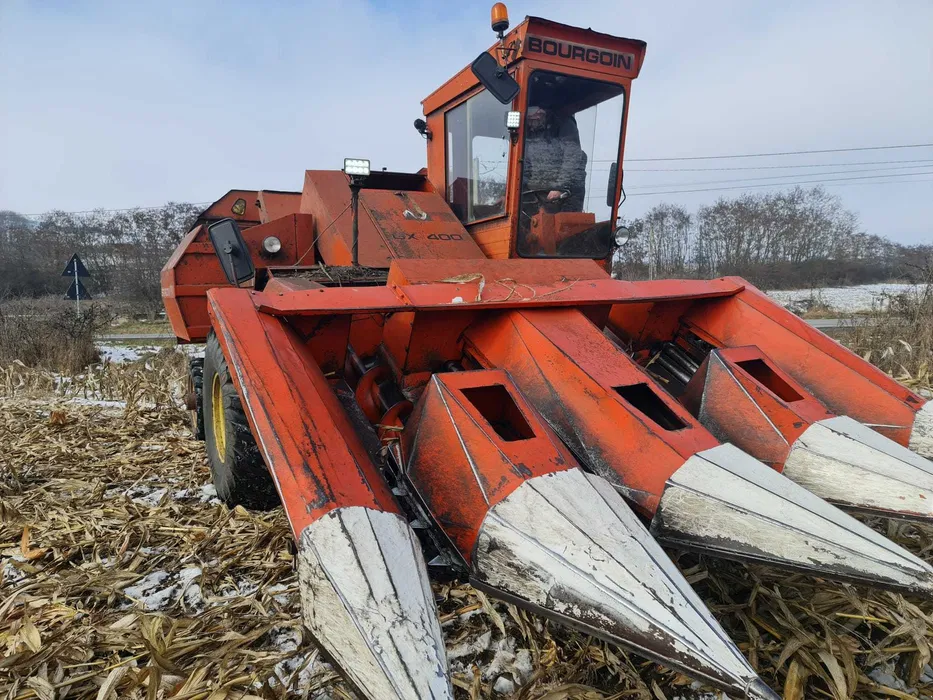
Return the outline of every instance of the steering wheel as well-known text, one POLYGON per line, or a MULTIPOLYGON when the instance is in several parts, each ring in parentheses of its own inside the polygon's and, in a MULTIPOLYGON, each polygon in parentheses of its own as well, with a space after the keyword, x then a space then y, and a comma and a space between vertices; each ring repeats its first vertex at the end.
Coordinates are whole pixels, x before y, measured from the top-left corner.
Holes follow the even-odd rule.
POLYGON ((564 190, 560 191, 560 195, 557 199, 551 200, 547 200, 547 195, 555 189, 551 188, 547 189, 533 189, 522 191, 523 202, 525 195, 533 195, 537 203, 541 205, 552 203, 564 200, 571 196, 571 192, 568 190, 564 190))

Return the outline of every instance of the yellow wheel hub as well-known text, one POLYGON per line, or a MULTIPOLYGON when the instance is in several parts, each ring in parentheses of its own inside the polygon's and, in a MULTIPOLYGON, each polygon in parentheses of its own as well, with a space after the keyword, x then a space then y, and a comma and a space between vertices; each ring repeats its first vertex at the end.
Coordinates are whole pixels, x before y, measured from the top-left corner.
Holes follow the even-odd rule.
POLYGON ((226 426, 223 403, 222 386, 219 375, 215 374, 213 378, 211 390, 212 423, 214 443, 218 457, 223 460, 226 454, 226 426))

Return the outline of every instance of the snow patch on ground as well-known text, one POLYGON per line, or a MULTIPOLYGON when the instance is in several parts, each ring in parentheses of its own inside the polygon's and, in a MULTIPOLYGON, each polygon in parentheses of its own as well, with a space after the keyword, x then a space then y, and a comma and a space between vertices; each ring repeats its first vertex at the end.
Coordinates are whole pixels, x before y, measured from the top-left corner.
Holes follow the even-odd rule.
POLYGON ((113 400, 95 399, 84 397, 73 397, 68 400, 68 403, 86 406, 95 406, 105 408, 115 408, 126 409, 126 402, 113 400))
POLYGON ((27 561, 25 557, 21 555, 15 554, 6 559, 0 572, 0 580, 6 585, 18 583, 27 577, 27 573, 16 566, 13 562, 25 563, 27 561))
POLYGON ((294 654, 277 663, 274 670, 275 676, 269 679, 272 687, 278 685, 278 681, 290 688, 307 688, 318 674, 330 668, 328 664, 322 661, 316 648, 312 647, 297 654, 302 645, 302 635, 299 629, 292 627, 278 627, 270 631, 271 644, 280 652, 294 654))
POLYGON ((461 674, 470 682, 474 676, 471 663, 460 660, 466 658, 471 659, 479 655, 492 656, 482 667, 482 677, 484 681, 490 683, 497 694, 509 696, 516 688, 529 682, 534 672, 534 668, 531 653, 528 649, 516 649, 516 639, 512 637, 502 637, 493 642, 491 629, 470 640, 466 640, 446 650, 452 673, 461 674))
POLYGON ((119 488, 111 488, 106 490, 104 494, 104 498, 115 498, 121 495, 131 499, 135 503, 151 507, 156 507, 169 490, 165 487, 151 486, 144 484, 137 484, 127 489, 119 488))
POLYGON ((221 502, 217 495, 216 489, 212 483, 201 485, 199 493, 199 501, 202 503, 208 503, 212 505, 219 505, 221 502))
POLYGON ((186 607, 193 609, 201 609, 204 603, 200 586, 196 581, 202 574, 201 567, 188 567, 174 573, 163 571, 155 571, 145 576, 134 584, 123 589, 123 594, 133 602, 123 607, 128 608, 138 606, 148 611, 158 611, 169 607, 178 600, 186 607))
POLYGON ((808 303, 811 300, 845 313, 885 308, 889 297, 913 289, 915 285, 895 283, 880 283, 847 287, 828 287, 794 290, 775 290, 766 293, 784 307, 793 307, 808 303))
POLYGON ((156 354, 162 350, 163 346, 139 346, 121 345, 97 344, 103 362, 120 363, 137 361, 149 355, 156 354))

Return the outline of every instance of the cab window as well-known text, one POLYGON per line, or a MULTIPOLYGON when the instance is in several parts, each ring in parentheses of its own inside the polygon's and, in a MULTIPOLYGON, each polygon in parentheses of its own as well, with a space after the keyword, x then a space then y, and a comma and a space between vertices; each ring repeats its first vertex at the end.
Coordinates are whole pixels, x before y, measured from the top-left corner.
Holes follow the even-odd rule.
POLYGON ((448 203, 462 222, 467 223, 505 214, 506 187, 508 172, 509 136, 506 126, 506 115, 510 107, 501 103, 484 90, 445 114, 447 171, 446 176, 448 203))
POLYGON ((528 104, 524 118, 524 142, 520 213, 517 247, 519 255, 527 257, 587 257, 601 259, 609 254, 617 177, 617 161, 620 145, 625 96, 622 86, 592 79, 536 70, 529 80, 528 104))

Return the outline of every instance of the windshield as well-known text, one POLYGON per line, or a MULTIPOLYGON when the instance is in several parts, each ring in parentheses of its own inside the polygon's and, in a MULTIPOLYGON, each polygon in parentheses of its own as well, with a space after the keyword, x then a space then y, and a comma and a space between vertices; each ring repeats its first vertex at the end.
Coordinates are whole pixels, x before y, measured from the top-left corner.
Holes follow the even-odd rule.
POLYGON ((590 79, 536 70, 530 77, 528 103, 525 116, 525 138, 522 174, 522 197, 517 246, 519 255, 527 257, 577 257, 604 258, 610 253, 612 222, 617 169, 615 165, 619 151, 624 103, 623 86, 590 79))

